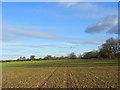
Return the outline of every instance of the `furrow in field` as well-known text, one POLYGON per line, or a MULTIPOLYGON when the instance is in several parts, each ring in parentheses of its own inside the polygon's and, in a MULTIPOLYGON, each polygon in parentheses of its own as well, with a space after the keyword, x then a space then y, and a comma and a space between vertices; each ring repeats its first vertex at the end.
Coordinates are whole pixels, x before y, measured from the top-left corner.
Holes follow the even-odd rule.
POLYGON ((64 72, 64 79, 63 84, 63 88, 66 88, 67 87, 66 82, 67 84, 67 67, 65 67, 64 72))
POLYGON ((45 84, 42 88, 63 88, 64 74, 64 67, 59 67, 55 73, 53 75, 45 84))
POLYGON ((72 88, 72 84, 70 75, 70 71, 68 66, 66 66, 64 72, 64 77, 63 88, 72 88))
POLYGON ((114 77, 113 74, 110 75, 113 76, 113 77, 112 79, 112 77, 111 78, 107 76, 110 76, 107 74, 111 74, 109 73, 111 72, 107 73, 104 72, 103 77, 101 74, 97 74, 89 73, 90 75, 94 77, 94 81, 98 83, 97 88, 98 86, 98 88, 101 87, 107 88, 111 87, 114 88, 117 86, 117 81, 115 81, 113 78, 115 78, 114 77), (116 85, 114 84, 112 84, 112 82, 116 83, 116 85), (98 81, 99 81, 100 82, 98 82, 98 81))
POLYGON ((58 69, 61 64, 53 70, 42 82, 38 85, 37 84, 37 88, 42 88, 46 83, 53 75, 58 69))
POLYGON ((67 79, 68 85, 67 83, 67 88, 72 88, 72 83, 70 74, 70 70, 68 66, 67 67, 67 79))
POLYGON ((71 80, 72 84, 71 82, 72 88, 77 88, 77 85, 75 80, 77 80, 75 76, 73 81, 73 76, 74 74, 71 69, 70 73, 71 77, 71 80))
POLYGON ((89 67, 91 68, 83 67, 70 67, 72 76, 71 78, 73 83, 72 82, 72 87, 75 88, 108 88, 112 87, 113 88, 117 87, 118 81, 117 82, 118 76, 117 71, 106 70, 106 68, 105 66, 103 70, 103 67, 89 67))

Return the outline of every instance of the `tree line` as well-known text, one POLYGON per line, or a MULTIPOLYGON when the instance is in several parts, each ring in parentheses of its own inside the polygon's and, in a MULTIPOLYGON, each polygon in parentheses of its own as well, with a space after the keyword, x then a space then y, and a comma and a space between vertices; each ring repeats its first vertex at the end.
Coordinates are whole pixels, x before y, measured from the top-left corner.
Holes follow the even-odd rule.
POLYGON ((109 38, 109 39, 104 42, 106 43, 104 43, 100 46, 98 50, 93 50, 89 52, 85 52, 84 54, 78 56, 74 54, 76 53, 73 52, 68 55, 69 56, 64 56, 58 57, 54 56, 54 57, 50 55, 47 55, 47 56, 43 58, 39 57, 41 58, 35 58, 35 56, 34 55, 30 56, 30 58, 21 57, 16 60, 17 61, 26 61, 37 60, 35 61, 42 60, 55 60, 70 59, 115 59, 120 58, 120 40, 112 38, 109 38))
POLYGON ((110 59, 115 59, 120 58, 120 40, 112 38, 108 38, 110 39, 106 40, 106 42, 101 45, 97 51, 93 51, 87 52, 83 54, 83 58, 89 59, 93 58, 97 58, 110 59))

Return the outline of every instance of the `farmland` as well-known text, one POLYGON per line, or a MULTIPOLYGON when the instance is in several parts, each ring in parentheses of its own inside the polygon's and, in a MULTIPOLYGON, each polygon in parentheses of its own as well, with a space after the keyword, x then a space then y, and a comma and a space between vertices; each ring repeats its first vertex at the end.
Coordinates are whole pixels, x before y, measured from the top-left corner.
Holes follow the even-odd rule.
POLYGON ((32 61, 14 62, 6 62, 2 63, 2 87, 5 88, 117 88, 118 86, 118 65, 117 60, 45 60, 42 61, 32 61))

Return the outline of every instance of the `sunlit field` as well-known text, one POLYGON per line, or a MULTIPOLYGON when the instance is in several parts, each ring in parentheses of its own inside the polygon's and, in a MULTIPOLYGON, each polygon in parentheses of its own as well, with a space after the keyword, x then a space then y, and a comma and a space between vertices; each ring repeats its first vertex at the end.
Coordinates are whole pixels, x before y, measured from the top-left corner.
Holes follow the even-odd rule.
POLYGON ((2 88, 117 88, 118 86, 118 67, 117 60, 46 60, 42 61, 32 61, 14 62, 4 62, 2 65, 2 88))

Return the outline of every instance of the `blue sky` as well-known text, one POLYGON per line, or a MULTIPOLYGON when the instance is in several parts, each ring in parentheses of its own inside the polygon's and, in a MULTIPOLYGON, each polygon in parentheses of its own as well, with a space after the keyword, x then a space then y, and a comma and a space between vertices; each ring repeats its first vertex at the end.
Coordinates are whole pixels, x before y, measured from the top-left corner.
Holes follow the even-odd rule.
POLYGON ((2 23, 3 27, 2 40, 2 58, 3 60, 10 59, 16 59, 22 56, 30 57, 30 55, 34 55, 38 58, 39 57, 43 57, 47 55, 58 56, 65 56, 74 51, 76 55, 79 55, 85 52, 87 52, 93 50, 97 50, 100 45, 105 42, 108 38, 113 37, 117 38, 117 31, 118 17, 117 19, 118 9, 117 2, 115 3, 111 2, 97 3, 91 3, 85 2, 87 3, 79 2, 81 3, 73 2, 65 2, 67 3, 59 2, 27 2, 17 2, 19 3, 12 2, 6 3, 8 2, 4 2, 3 4, 2 2, 2 23))

